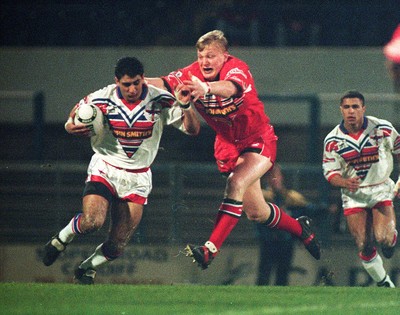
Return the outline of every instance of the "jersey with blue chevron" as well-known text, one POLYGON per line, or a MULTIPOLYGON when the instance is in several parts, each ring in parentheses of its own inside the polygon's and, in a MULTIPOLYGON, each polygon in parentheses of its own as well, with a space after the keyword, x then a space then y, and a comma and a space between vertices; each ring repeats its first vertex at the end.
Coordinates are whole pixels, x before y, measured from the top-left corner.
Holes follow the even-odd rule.
POLYGON ((182 110, 177 106, 172 106, 176 99, 168 92, 151 86, 143 85, 143 92, 141 98, 136 102, 131 104, 126 102, 121 96, 117 86, 114 83, 104 88, 93 93, 82 99, 80 103, 90 103, 100 108, 105 118, 105 131, 99 136, 93 136, 91 142, 93 150, 102 156, 105 161, 113 165, 129 169, 136 169, 149 167, 153 161, 157 153, 164 125, 172 125, 182 130, 182 110))
POLYGON ((326 137, 324 141, 324 148, 323 165, 324 175, 328 180, 338 174, 346 178, 358 176, 362 186, 374 185, 382 182, 389 177, 393 169, 393 155, 400 155, 400 138, 398 133, 391 123, 386 120, 381 119, 371 116, 364 117, 363 129, 357 134, 350 134, 345 128, 343 122, 335 127, 326 137))

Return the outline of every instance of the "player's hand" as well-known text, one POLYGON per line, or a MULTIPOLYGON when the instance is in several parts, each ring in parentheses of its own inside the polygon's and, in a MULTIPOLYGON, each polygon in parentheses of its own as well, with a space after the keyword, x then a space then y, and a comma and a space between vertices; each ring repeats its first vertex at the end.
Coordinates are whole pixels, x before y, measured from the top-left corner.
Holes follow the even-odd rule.
POLYGON ((189 73, 191 80, 185 80, 183 83, 189 87, 191 91, 191 95, 193 98, 193 102, 197 101, 200 97, 210 92, 210 86, 208 82, 203 82, 197 77, 189 73))
POLYGON ((400 198, 400 176, 396 183, 393 191, 394 193, 394 197, 400 198))
POLYGON ((360 185, 360 182, 359 177, 352 177, 354 178, 349 178, 345 179, 345 188, 349 190, 351 192, 356 192, 360 185))
POLYGON ((189 87, 183 84, 179 84, 175 89, 174 93, 177 101, 178 102, 180 107, 184 109, 188 109, 190 107, 191 95, 191 91, 189 87))
POLYGON ((89 137, 91 136, 91 130, 84 125, 75 125, 73 121, 73 118, 70 117, 65 124, 65 130, 70 134, 78 136, 89 137))

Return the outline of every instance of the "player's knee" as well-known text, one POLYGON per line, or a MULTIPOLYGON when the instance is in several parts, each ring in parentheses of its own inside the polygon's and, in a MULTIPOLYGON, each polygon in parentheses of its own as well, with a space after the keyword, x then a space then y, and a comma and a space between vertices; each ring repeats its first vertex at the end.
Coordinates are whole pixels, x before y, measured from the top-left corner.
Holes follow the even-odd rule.
POLYGON ((83 233, 90 233, 98 231, 103 225, 104 221, 99 218, 91 216, 86 216, 82 218, 81 225, 81 229, 83 233))
POLYGON ((253 221, 257 223, 263 223, 261 222, 265 221, 258 211, 250 211, 246 210, 245 212, 248 220, 253 221))
POLYGON ((390 246, 390 243, 391 245, 393 238, 393 234, 390 238, 388 234, 389 233, 377 232, 375 230, 375 239, 377 243, 383 245, 390 246))
POLYGON ((103 255, 109 260, 113 260, 117 258, 123 254, 124 250, 126 245, 122 243, 123 244, 120 243, 108 240, 109 241, 104 242, 102 248, 103 255))
POLYGON ((229 193, 232 193, 236 195, 238 194, 243 195, 246 187, 244 187, 244 184, 242 179, 237 176, 234 176, 230 175, 227 180, 227 191, 228 189, 229 193))

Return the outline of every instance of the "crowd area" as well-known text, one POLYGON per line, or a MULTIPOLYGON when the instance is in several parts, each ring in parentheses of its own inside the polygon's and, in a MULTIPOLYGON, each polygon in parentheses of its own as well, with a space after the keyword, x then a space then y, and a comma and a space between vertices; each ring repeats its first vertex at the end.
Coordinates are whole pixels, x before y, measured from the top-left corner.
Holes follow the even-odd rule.
POLYGON ((231 45, 280 46, 381 46, 390 39, 391 32, 400 20, 400 1, 394 0, 346 1, 342 0, 312 1, 299 0, 269 1, 252 0, 246 1, 229 0, 215 1, 211 0, 197 1, 193 0, 177 1, 154 0, 148 1, 105 0, 101 1, 27 1, 23 0, 18 2, 6 0, 0 4, 0 46, 126 46, 169 45, 192 46, 200 35, 214 29, 221 29, 226 35, 231 45))

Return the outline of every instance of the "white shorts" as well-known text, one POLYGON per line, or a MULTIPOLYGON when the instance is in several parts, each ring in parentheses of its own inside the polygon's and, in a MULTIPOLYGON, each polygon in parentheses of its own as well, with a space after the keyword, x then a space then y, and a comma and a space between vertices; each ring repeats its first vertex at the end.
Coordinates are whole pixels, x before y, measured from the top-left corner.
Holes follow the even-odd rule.
POLYGON ((147 199, 152 189, 152 173, 150 168, 138 170, 128 170, 117 167, 103 161, 99 155, 94 154, 88 166, 86 182, 92 181, 101 183, 108 187, 108 188, 115 197, 125 200, 141 204, 147 204, 147 199))
POLYGON ((372 208, 378 204, 384 202, 388 202, 393 200, 394 196, 393 190, 395 185, 393 181, 389 177, 384 183, 373 186, 363 187, 359 188, 356 192, 352 193, 347 190, 342 189, 342 205, 346 215, 351 214, 352 209, 372 208))

